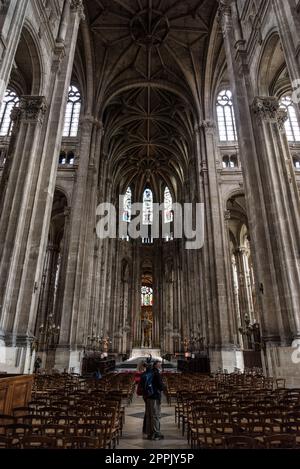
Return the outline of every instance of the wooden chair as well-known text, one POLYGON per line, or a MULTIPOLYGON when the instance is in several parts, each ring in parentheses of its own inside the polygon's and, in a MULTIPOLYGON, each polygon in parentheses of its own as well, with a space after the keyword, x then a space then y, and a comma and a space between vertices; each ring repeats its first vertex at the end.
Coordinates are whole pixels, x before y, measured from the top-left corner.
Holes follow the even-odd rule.
POLYGON ((15 423, 15 417, 10 415, 2 414, 0 414, 0 425, 4 425, 11 424, 15 423))
POLYGON ((12 438, 7 437, 2 435, 0 435, 0 449, 8 449, 13 447, 13 443, 12 438))
POLYGON ((5 426, 5 435, 6 437, 17 438, 22 438, 27 434, 31 432, 31 428, 30 425, 26 424, 10 424, 5 426))
POLYGON ((22 448, 27 449, 55 449, 56 447, 56 439, 42 436, 27 435, 29 436, 24 436, 21 442, 22 448))
POLYGON ((65 437, 63 440, 63 445, 64 449, 95 449, 99 447, 99 442, 97 438, 80 436, 73 436, 69 437, 65 437))
POLYGON ((232 436, 226 436, 225 439, 225 445, 226 449, 253 449, 257 447, 255 439, 249 436, 239 436, 236 435, 232 436))
POLYGON ((279 434, 277 435, 264 436, 264 447, 267 449, 291 449, 296 448, 296 436, 294 435, 279 434))
POLYGON ((13 409, 13 416, 15 417, 19 417, 25 415, 31 414, 32 413, 32 409, 29 407, 17 407, 13 409))

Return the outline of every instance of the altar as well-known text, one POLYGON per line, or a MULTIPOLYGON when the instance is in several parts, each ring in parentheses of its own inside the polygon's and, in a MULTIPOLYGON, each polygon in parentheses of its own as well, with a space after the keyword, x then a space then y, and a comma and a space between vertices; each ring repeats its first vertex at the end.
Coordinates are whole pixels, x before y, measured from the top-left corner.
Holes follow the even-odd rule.
POLYGON ((161 350, 156 348, 150 348, 142 347, 140 348, 133 348, 131 354, 130 359, 137 358, 145 357, 145 358, 150 356, 148 355, 151 355, 153 359, 161 359, 161 350))

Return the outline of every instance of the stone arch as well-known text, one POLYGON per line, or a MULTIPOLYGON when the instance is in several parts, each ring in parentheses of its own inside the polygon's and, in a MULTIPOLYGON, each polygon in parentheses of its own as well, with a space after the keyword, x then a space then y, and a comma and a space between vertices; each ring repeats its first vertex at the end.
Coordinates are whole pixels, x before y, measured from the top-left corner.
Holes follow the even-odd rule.
POLYGON ((17 90, 19 94, 36 95, 42 95, 44 91, 43 89, 44 85, 43 74, 43 62, 38 39, 37 38, 33 27, 28 19, 25 22, 21 35, 20 41, 15 56, 15 61, 17 68, 13 69, 10 80, 10 84, 17 90))
POLYGON ((276 87, 278 87, 278 82, 281 77, 283 82, 282 87, 286 86, 289 82, 288 76, 284 79, 283 75, 286 65, 284 54, 281 47, 281 43, 278 31, 273 28, 266 37, 261 49, 261 54, 258 62, 257 75, 257 84, 258 94, 264 96, 271 96, 276 95, 276 87))

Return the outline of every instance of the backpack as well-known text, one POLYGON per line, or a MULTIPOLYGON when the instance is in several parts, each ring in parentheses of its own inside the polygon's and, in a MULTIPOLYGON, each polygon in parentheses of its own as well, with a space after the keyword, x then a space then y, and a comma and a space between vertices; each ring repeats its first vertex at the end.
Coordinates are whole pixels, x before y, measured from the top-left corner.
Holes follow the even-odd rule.
POLYGON ((146 398, 152 397, 154 395, 153 380, 153 374, 152 370, 144 373, 141 380, 141 386, 143 390, 143 396, 146 398))

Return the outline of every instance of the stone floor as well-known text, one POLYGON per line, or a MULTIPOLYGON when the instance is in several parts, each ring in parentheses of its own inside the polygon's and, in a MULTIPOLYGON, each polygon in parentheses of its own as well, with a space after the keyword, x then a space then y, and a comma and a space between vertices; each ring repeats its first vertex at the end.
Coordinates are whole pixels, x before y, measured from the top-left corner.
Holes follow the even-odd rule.
POLYGON ((175 423, 174 414, 174 405, 169 406, 165 400, 163 400, 161 410, 161 431, 164 436, 164 439, 159 441, 150 441, 146 439, 143 439, 142 429, 144 412, 144 402, 142 397, 135 396, 131 405, 126 408, 126 418, 123 431, 123 435, 117 448, 120 449, 189 449, 186 438, 182 436, 181 431, 175 423))

